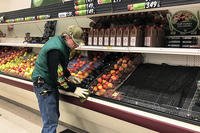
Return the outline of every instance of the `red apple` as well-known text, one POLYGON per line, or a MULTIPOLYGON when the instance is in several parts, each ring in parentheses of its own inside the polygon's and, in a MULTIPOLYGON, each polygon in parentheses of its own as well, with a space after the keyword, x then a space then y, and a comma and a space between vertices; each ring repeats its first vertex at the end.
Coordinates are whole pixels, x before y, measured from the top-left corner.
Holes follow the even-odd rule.
POLYGON ((107 75, 103 74, 102 77, 104 79, 106 79, 107 75))
POLYGON ((114 82, 115 81, 118 79, 117 76, 111 76, 111 78, 114 82))
POLYGON ((107 89, 109 87, 105 84, 103 84, 103 89, 107 89))
POLYGON ((99 78, 97 79, 98 83, 102 83, 102 78, 99 78))
POLYGON ((119 67, 119 71, 123 71, 125 69, 123 67, 119 67))

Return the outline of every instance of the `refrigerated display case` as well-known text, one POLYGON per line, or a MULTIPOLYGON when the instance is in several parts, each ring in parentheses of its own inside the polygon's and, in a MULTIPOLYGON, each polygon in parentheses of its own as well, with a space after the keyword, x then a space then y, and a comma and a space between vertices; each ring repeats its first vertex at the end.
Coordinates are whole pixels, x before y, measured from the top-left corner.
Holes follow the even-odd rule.
MULTIPOLYGON (((77 50, 81 51, 83 55, 79 60, 86 62, 76 70, 72 69, 73 64, 77 63, 78 58, 73 58, 69 67, 78 77, 86 79, 87 84, 83 83, 92 93, 84 103, 81 103, 79 99, 67 96, 64 90, 60 90, 61 94, 60 108, 61 112, 61 116, 60 120, 91 132, 107 132, 111 133, 118 132, 148 132, 200 132, 200 119, 199 100, 200 96, 199 87, 199 57, 200 53, 199 49, 193 48, 180 48, 158 47, 141 47, 119 46, 95 46, 80 46, 77 50), (95 63, 88 78, 78 74, 79 70, 82 71, 87 69, 90 62, 95 60, 90 58, 90 51, 97 54, 102 53, 95 63), (113 85, 104 86, 107 81, 113 85), (127 60, 122 63, 118 60, 127 60), (121 71, 118 70, 121 66, 121 71), (106 80, 103 84, 103 80, 106 80)), ((32 87, 32 82, 25 77, 12 73, 8 75, 5 71, 1 71, 0 80, 0 94, 1 98, 10 99, 31 108, 38 110, 37 104, 32 87)), ((36 44, 22 43, 23 37, 27 30, 33 31, 31 34, 37 34, 41 35, 41 27, 45 26, 45 21, 23 22, 13 23, 15 32, 19 32, 17 39, 13 38, 1 38, 1 51, 3 46, 14 47, 30 47, 34 53, 38 53, 43 44, 36 44)), ((77 23, 88 28, 90 19, 82 17, 67 18, 57 19, 56 34, 61 34, 63 26, 72 23, 77 23)), ((186 7, 190 8, 199 9, 199 4, 193 4, 178 7, 182 9, 186 7)), ((98 14, 91 16, 92 18, 109 15, 124 14, 115 12, 110 14, 98 14)), ((140 12, 157 11, 161 9, 156 9, 148 9, 135 12, 140 12)), ((0 25, 5 33, 7 24, 5 23, 0 25)), ((168 9, 174 11, 176 7, 171 7, 168 9)), ((162 11, 166 11, 167 7, 161 8, 162 11)), ((199 40, 199 35, 194 36, 199 40)), ((13 34, 7 36, 13 37, 13 34)))

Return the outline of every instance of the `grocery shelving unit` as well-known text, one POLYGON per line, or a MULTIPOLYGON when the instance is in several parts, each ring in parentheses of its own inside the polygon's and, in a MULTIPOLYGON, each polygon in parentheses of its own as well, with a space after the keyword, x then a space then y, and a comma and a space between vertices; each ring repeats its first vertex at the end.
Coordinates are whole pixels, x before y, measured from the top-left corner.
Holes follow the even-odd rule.
MULTIPOLYGON (((194 48, 173 48, 155 47, 122 47, 104 46, 80 46, 75 50, 88 51, 97 51, 114 52, 118 52, 135 53, 146 53, 159 54, 163 54, 180 55, 200 55, 200 49, 194 48)), ((39 48, 43 47, 44 44, 39 44, 21 43, 0 43, 1 46, 5 46, 22 47, 32 47, 39 48)))
MULTIPOLYGON (((138 131, 151 132, 155 131, 160 132, 175 132, 179 133, 188 132, 200 132, 200 128, 199 125, 192 124, 166 117, 161 113, 157 115, 153 113, 139 110, 141 108, 134 108, 99 99, 94 97, 89 97, 85 103, 80 103, 78 99, 62 95, 61 98, 61 116, 61 121, 74 124, 74 123, 67 119, 69 117, 73 120, 77 119, 68 115, 77 115, 70 112, 70 113, 66 111, 69 107, 73 108, 77 108, 80 110, 80 114, 78 114, 78 118, 86 121, 91 124, 89 127, 85 126, 78 123, 76 126, 87 129, 91 128, 92 124, 101 125, 102 127, 100 132, 110 129, 110 133, 115 128, 119 126, 115 125, 110 126, 111 122, 104 120, 109 120, 110 116, 114 118, 116 123, 124 124, 124 127, 119 128, 121 131, 128 132, 127 128, 138 131), (99 122, 95 122, 90 114, 103 118, 99 118, 99 122), (132 126, 129 126, 126 122, 132 123, 132 126), (104 121, 106 125, 102 125, 101 121, 104 121), (103 126, 107 126, 107 128, 103 128, 103 126), (91 112, 91 110, 94 111, 96 112, 91 112)), ((187 57, 187 61, 192 62, 192 61, 197 62, 196 66, 200 66, 199 61, 200 49, 182 48, 174 48, 152 47, 127 47, 95 46, 81 46, 76 50, 87 51, 99 51, 114 52, 137 53, 142 53, 146 55, 158 54, 163 56, 166 55, 166 60, 172 60, 168 56, 170 55, 175 61, 177 56, 183 62, 185 62, 185 57, 187 57)), ((34 96, 32 82, 0 74, 0 97, 5 97, 12 100, 20 103, 31 108, 38 110, 37 106, 37 102, 34 96), (13 86, 13 90, 8 89, 13 86), (28 96, 22 96, 22 94, 26 94, 28 96), (32 103, 29 101, 33 100, 32 103), (13 96, 16 94, 16 97, 13 96)), ((103 16, 121 14, 155 11, 168 10, 181 7, 182 8, 189 8, 187 7, 198 8, 200 3, 195 1, 194 3, 199 3, 197 4, 183 5, 157 8, 134 11, 112 12, 92 15, 82 16, 77 16, 69 17, 72 19, 76 19, 84 17, 90 18, 99 16, 103 16)), ((53 19, 31 21, 25 22, 10 23, 6 23, 0 24, 0 28, 9 25, 19 25, 50 21, 56 20, 60 21, 64 21, 68 19, 68 18, 51 18, 53 19)), ((44 44, 15 43, 5 42, 7 43, 0 43, 0 46, 25 47, 41 48, 44 44)), ((95 129, 90 130, 95 132, 95 129)), ((66 93, 61 91, 62 94, 66 93)), ((184 65, 188 65, 187 63, 184 65)))

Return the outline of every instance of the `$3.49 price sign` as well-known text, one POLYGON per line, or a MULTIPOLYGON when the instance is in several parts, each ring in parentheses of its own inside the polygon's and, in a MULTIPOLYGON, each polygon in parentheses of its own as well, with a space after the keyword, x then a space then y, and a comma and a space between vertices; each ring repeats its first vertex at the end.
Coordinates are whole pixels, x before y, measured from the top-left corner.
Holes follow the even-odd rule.
POLYGON ((145 7, 146 9, 153 8, 159 8, 160 6, 160 0, 145 0, 145 7))

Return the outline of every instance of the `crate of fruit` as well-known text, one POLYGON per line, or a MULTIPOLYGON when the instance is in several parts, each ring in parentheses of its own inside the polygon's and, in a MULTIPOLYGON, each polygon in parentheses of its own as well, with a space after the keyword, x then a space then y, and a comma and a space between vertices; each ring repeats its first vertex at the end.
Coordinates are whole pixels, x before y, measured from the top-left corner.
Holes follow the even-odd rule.
POLYGON ((90 90, 94 95, 101 96, 114 99, 118 99, 122 98, 122 96, 117 90, 128 78, 134 71, 139 64, 143 62, 143 58, 141 54, 129 54, 118 58, 106 69, 104 70, 102 74, 101 74, 91 83, 90 90))

